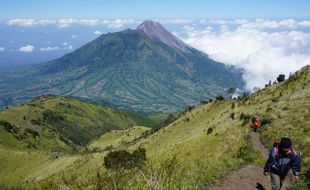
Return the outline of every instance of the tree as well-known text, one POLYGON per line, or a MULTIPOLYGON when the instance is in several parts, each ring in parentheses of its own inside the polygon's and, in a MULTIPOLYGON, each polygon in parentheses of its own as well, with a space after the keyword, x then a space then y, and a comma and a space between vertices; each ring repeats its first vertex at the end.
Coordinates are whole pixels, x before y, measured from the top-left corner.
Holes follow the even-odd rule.
POLYGON ((253 90, 255 92, 257 92, 261 89, 258 87, 254 87, 253 90))
POLYGON ((236 88, 232 87, 230 87, 227 91, 227 93, 231 94, 231 95, 235 93, 236 92, 236 88))

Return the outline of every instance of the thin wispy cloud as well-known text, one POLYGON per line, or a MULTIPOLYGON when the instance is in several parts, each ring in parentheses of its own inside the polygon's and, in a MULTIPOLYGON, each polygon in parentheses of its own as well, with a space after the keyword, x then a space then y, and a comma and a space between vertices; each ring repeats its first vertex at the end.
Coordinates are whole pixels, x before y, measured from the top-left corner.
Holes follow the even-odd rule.
POLYGON ((2 52, 6 49, 4 47, 0 47, 0 52, 2 52))
POLYGON ((193 23, 196 21, 192 19, 154 19, 154 21, 160 22, 162 24, 172 24, 181 25, 193 23))
POLYGON ((100 23, 108 27, 109 28, 115 29, 120 28, 125 26, 123 25, 135 24, 138 22, 133 19, 120 19, 112 20, 104 19, 106 20, 102 20, 100 23))
POLYGON ((23 46, 19 48, 19 51, 22 52, 28 53, 34 51, 35 47, 31 45, 25 45, 27 46, 23 46))
POLYGON ((73 45, 71 45, 67 42, 63 42, 62 45, 64 50, 73 50, 73 45))
POLYGON ((56 26, 60 28, 66 28, 74 25, 93 26, 105 26, 109 28, 120 28, 124 26, 124 25, 135 24, 138 22, 132 19, 113 19, 115 20, 107 19, 101 19, 103 20, 97 19, 75 19, 71 18, 67 19, 27 19, 15 18, 17 19, 13 19, 6 21, 6 24, 10 26, 14 26, 14 25, 22 27, 26 27, 43 26, 52 25, 56 26))
MULTIPOLYGON (((42 26, 53 25, 58 27, 61 28, 66 28, 74 25, 93 26, 105 26, 108 28, 112 29, 116 29, 121 28, 127 25, 129 25, 138 24, 142 22, 141 20, 129 19, 75 19, 71 18, 65 19, 26 19, 17 18, 6 21, 6 25, 13 26, 27 27, 42 26)), ((163 24, 173 24, 177 25, 184 24, 189 24, 194 22, 196 20, 190 19, 154 19, 154 20, 163 24)))
POLYGON ((53 47, 47 46, 49 47, 44 47, 40 48, 40 51, 45 52, 58 50, 61 49, 57 46, 53 47))

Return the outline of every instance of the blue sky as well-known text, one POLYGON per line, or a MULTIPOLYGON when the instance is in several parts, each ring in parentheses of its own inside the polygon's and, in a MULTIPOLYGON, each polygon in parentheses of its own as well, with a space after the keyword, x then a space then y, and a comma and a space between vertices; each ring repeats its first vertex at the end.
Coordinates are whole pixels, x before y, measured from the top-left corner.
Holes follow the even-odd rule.
POLYGON ((0 17, 2 20, 16 18, 45 18, 49 19, 54 18, 131 18, 137 19, 168 18, 256 18, 309 18, 310 0, 211 0, 153 0, 68 0, 11 0, 9 1, 0 1, 1 8, 0 17))

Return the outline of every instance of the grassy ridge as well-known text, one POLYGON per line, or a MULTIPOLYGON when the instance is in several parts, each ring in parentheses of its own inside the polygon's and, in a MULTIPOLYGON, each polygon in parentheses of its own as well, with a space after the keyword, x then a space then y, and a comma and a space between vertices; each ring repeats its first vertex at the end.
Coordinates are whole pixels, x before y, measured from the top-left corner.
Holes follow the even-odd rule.
MULTIPOLYGON (((51 188, 94 189, 101 187, 112 188, 117 187, 127 189, 150 189, 152 185, 165 189, 205 189, 210 185, 221 181, 222 176, 239 167, 250 162, 260 164, 264 162, 258 153, 253 152, 249 143, 248 134, 250 130, 250 120, 252 115, 260 114, 262 120, 267 122, 260 129, 262 140, 269 148, 276 138, 288 136, 292 139, 297 150, 302 152, 303 179, 292 188, 301 189, 306 189, 306 177, 310 167, 309 158, 309 138, 310 134, 309 125, 309 111, 310 68, 309 66, 294 75, 287 81, 267 87, 252 95, 240 100, 219 100, 199 105, 184 112, 173 122, 156 132, 139 127, 135 127, 122 131, 112 131, 91 142, 88 147, 90 151, 79 155, 59 155, 59 159, 69 160, 68 162, 47 162, 42 158, 43 168, 49 168, 52 163, 55 169, 46 177, 45 171, 37 168, 28 180, 34 182, 31 187, 37 186, 39 190, 51 188), (125 149, 131 151, 136 150, 139 146, 146 149, 148 161, 143 169, 136 171, 107 171, 103 166, 103 159, 110 150, 118 150, 125 149)), ((9 173, 16 182, 18 187, 27 185, 9 173)), ((37 156, 29 157, 29 162, 34 163, 37 156)), ((14 186, 14 183, 10 183, 6 186, 14 186)), ((6 182, 0 180, 0 185, 6 182)), ((8 167, 3 165, 1 167, 8 167)))
POLYGON ((125 129, 137 125, 142 125, 150 127, 154 126, 155 121, 144 116, 132 113, 82 102, 72 98, 53 96, 42 96, 22 106, 11 108, 1 113, 0 114, 0 119, 4 122, 1 126, 0 135, 7 139, 2 141, 0 145, 11 148, 13 147, 20 148, 25 147, 39 149, 69 149, 78 146, 84 146, 93 139, 112 129, 125 129), (5 122, 10 127, 17 130, 9 131, 5 131, 4 128, 5 122))

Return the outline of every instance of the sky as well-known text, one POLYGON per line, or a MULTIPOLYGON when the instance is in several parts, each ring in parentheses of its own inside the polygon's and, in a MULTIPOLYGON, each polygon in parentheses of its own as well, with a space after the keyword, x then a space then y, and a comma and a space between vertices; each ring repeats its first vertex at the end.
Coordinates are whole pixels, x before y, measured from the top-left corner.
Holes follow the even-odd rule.
POLYGON ((2 0, 1 4, 0 19, 25 18, 44 18, 48 19, 55 18, 107 18, 111 19, 122 18, 144 19, 163 18, 249 18, 285 18, 304 18, 309 16, 310 4, 310 0, 155 0, 68 0, 12 0, 8 1, 2 0))
POLYGON ((158 0, 142 0, 138 1, 122 0, 105 1, 93 0, 55 0, 51 1, 33 0, 0 1, 0 73, 9 69, 31 64, 45 62, 62 56, 75 50, 103 34, 120 31, 129 28, 135 28, 146 19, 151 19, 159 22, 172 33, 190 45, 207 54, 213 59, 228 65, 233 65, 246 71, 243 77, 246 82, 246 88, 250 90, 256 87, 263 87, 270 80, 274 81, 278 74, 288 75, 293 72, 310 63, 310 0, 302 0, 289 1, 281 0, 218 0, 214 1, 202 0, 191 1, 173 0, 168 1, 158 0))

